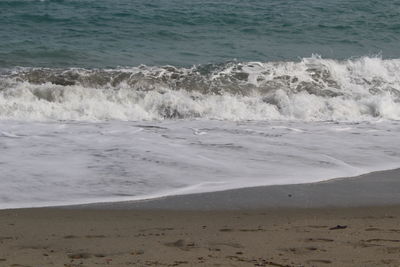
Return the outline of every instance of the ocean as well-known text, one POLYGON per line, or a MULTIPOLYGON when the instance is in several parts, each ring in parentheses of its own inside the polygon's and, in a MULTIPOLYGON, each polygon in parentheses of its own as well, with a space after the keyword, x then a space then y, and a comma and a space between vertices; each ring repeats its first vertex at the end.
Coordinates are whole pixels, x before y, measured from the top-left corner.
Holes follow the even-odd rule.
POLYGON ((190 67, 195 64, 223 63, 234 60, 241 62, 254 61, 268 62, 283 61, 297 61, 301 58, 317 54, 327 58, 344 60, 355 57, 380 55, 384 58, 400 58, 400 50, 398 46, 400 40, 400 3, 395 0, 380 1, 368 0, 286 0, 282 1, 270 0, 251 0, 247 1, 231 0, 145 0, 0 0, 0 66, 5 67, 25 66, 32 67, 57 67, 110 68, 141 65, 158 66, 167 65, 190 67))
POLYGON ((245 1, 229 0, 153 0, 0 0, 0 208, 33 207, 144 199, 171 195, 213 191, 254 186, 316 182, 334 178, 352 176, 374 171, 400 167, 400 1, 350 0, 245 1))

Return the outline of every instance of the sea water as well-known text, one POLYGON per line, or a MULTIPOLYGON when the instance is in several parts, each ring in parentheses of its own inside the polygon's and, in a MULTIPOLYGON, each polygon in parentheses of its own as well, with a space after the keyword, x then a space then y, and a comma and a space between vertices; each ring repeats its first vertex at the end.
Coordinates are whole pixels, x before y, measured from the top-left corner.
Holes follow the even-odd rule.
POLYGON ((143 199, 178 194, 213 191, 253 186, 315 182, 332 178, 353 176, 373 171, 400 167, 400 16, 400 4, 396 1, 260 1, 215 1, 193 0, 188 1, 68 0, 0 0, 0 208, 11 208, 143 199))

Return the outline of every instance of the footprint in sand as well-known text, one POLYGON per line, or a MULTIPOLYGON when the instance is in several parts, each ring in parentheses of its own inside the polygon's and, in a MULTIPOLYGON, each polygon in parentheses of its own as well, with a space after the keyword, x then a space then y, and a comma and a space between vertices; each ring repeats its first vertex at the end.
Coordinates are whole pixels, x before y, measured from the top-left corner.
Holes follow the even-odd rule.
POLYGON ((347 229, 348 226, 346 225, 339 225, 329 228, 329 230, 340 230, 347 229))
POLYGON ((189 242, 189 243, 182 239, 180 239, 174 242, 166 243, 165 244, 166 246, 179 248, 183 250, 189 250, 191 248, 195 247, 195 244, 193 242, 189 242))
POLYGON ((326 250, 324 249, 319 248, 315 247, 300 247, 296 248, 286 248, 281 250, 287 252, 288 252, 299 255, 312 253, 313 252, 317 251, 326 252, 326 250))
POLYGON ((143 250, 137 249, 139 250, 135 250, 130 253, 132 255, 140 255, 144 254, 144 250, 143 250))
POLYGON ((221 232, 233 232, 234 230, 230 228, 223 228, 218 230, 221 232))
POLYGON ((265 232, 266 230, 261 228, 258 228, 254 229, 239 229, 240 232, 265 232))
POLYGON ((77 238, 77 236, 71 235, 67 235, 62 238, 66 239, 70 239, 77 238))
POLYGON ((72 253, 74 254, 69 254, 68 257, 72 259, 87 259, 91 257, 92 255, 89 253, 72 253))
POLYGON ((306 262, 310 264, 314 263, 332 264, 330 263, 332 263, 332 261, 323 259, 315 259, 311 260, 309 260, 306 262))

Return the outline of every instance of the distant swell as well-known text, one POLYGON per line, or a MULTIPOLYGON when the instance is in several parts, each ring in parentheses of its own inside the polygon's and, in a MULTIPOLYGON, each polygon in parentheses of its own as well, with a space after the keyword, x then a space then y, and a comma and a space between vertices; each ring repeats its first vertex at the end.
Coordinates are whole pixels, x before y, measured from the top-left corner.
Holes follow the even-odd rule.
POLYGON ((296 62, 247 62, 243 63, 233 62, 195 66, 191 68, 181 68, 170 66, 154 67, 142 66, 130 68, 110 69, 68 69, 22 68, 8 69, 0 71, 0 118, 15 120, 87 120, 91 121, 108 120, 143 120, 188 119, 200 118, 226 120, 284 120, 327 121, 361 121, 377 119, 400 120, 400 59, 385 60, 373 57, 366 57, 344 61, 324 59, 315 56, 296 62))

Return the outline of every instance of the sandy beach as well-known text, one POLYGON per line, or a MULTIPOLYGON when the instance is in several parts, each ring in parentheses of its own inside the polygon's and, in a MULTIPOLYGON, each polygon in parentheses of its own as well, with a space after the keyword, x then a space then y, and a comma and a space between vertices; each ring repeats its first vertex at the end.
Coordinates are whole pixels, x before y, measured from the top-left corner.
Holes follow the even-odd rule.
POLYGON ((394 266, 398 266, 400 262, 400 207, 366 208, 292 209, 237 211, 170 211, 73 210, 42 209, 3 211, 0 218, 1 228, 0 233, 1 245, 0 254, 1 266, 154 266, 394 266))
MULTIPOLYGON (((296 205, 272 206, 264 203, 260 192, 277 191, 278 187, 235 190, 229 194, 251 191, 260 203, 253 208, 233 207, 227 208, 227 203, 236 204, 226 197, 227 192, 208 193, 215 196, 213 209, 207 203, 207 194, 180 196, 137 203, 118 203, 69 207, 7 210, 0 210, 0 266, 202 266, 399 266, 400 262, 400 203, 383 201, 390 196, 382 193, 382 202, 372 205, 368 202, 363 205, 356 201, 354 206, 339 201, 335 207, 332 197, 326 196, 332 203, 324 207, 307 207, 296 205), (172 203, 179 199, 181 203, 190 203, 198 198, 204 199, 203 206, 198 205, 196 209, 184 209, 178 205, 173 209, 161 205, 157 207, 154 203, 172 203), (145 209, 144 204, 150 205, 145 209)), ((344 179, 316 184, 302 185, 303 187, 328 186, 334 191, 343 184, 352 183, 349 198, 361 198, 367 188, 366 184, 375 182, 383 187, 387 183, 396 184, 398 171, 375 173, 366 177, 344 179)), ((298 186, 286 186, 295 190, 298 186)))

